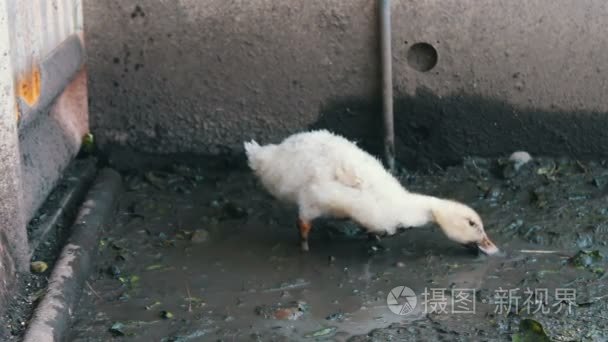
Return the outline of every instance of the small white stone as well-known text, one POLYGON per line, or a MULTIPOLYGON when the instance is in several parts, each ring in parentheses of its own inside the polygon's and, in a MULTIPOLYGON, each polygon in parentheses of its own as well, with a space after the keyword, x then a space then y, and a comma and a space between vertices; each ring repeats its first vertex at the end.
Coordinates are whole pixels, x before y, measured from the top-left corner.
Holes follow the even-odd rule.
POLYGON ((527 152, 523 151, 516 151, 511 154, 509 158, 509 161, 513 163, 516 170, 520 168, 522 166, 531 161, 532 159, 531 155, 527 152))

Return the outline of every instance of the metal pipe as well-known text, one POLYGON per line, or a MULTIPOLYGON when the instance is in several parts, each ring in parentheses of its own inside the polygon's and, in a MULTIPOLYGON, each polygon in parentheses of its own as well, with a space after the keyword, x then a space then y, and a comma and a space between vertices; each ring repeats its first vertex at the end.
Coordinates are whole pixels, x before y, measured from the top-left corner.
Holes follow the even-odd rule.
POLYGON ((384 151, 386 163, 391 173, 395 173, 395 149, 394 126, 393 101, 392 65, 391 30, 391 0, 380 0, 380 15, 381 37, 381 52, 382 74, 383 119, 384 123, 384 151))

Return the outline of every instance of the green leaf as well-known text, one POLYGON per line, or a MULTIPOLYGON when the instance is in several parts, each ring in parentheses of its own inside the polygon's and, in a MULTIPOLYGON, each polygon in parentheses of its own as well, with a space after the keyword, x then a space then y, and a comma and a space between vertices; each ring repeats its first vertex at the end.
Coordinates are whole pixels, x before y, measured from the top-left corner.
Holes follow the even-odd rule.
POLYGON ((151 265, 147 267, 146 268, 147 271, 157 270, 162 268, 164 266, 161 264, 154 264, 152 265, 151 265))
POLYGON ((309 338, 313 338, 326 336, 331 334, 338 328, 334 327, 326 327, 328 328, 321 329, 312 333, 305 335, 305 337, 309 338))
POLYGON ((533 319, 521 319, 519 326, 519 332, 512 336, 512 342, 551 342, 551 340, 546 334, 541 324, 533 319))

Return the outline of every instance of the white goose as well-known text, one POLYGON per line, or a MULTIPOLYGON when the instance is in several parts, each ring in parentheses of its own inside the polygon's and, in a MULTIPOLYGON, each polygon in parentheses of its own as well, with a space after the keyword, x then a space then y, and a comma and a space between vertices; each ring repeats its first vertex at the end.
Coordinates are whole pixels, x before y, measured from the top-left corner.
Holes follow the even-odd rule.
POLYGON ((380 161, 358 147, 355 143, 326 130, 318 130, 291 135, 279 144, 260 145, 254 141, 244 143, 249 165, 267 191, 279 200, 296 205, 299 211, 298 225, 302 251, 309 251, 308 237, 313 219, 321 217, 348 218, 358 223, 370 233, 381 235, 392 235, 400 228, 420 227, 430 223, 437 223, 449 239, 464 245, 475 245, 488 256, 500 252, 485 232, 481 218, 472 208, 455 201, 409 192, 384 167, 380 161))

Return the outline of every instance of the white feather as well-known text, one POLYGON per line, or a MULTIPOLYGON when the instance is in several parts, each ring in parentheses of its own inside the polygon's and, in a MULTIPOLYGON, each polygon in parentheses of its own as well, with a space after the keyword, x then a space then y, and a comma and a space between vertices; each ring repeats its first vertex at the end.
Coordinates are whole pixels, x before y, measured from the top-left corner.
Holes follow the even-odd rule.
POLYGON ((380 161, 361 149, 354 143, 340 136, 324 130, 293 134, 278 145, 273 144, 260 146, 254 141, 245 143, 245 148, 251 168, 269 193, 281 200, 297 205, 299 209, 300 218, 308 220, 323 216, 351 218, 369 230, 375 232, 394 233, 397 226, 419 226, 431 220, 430 204, 434 202, 434 198, 410 193, 385 169, 380 161))
POLYGON ((398 227, 418 227, 430 222, 436 222, 449 238, 462 244, 475 243, 487 254, 495 254, 499 250, 489 239, 484 230, 482 220, 474 210, 460 202, 409 192, 387 171, 379 160, 361 149, 354 143, 325 129, 291 135, 279 144, 260 145, 254 141, 244 143, 249 165, 268 192, 279 199, 298 206, 300 220, 309 221, 324 216, 352 219, 370 232, 394 234, 398 227))

